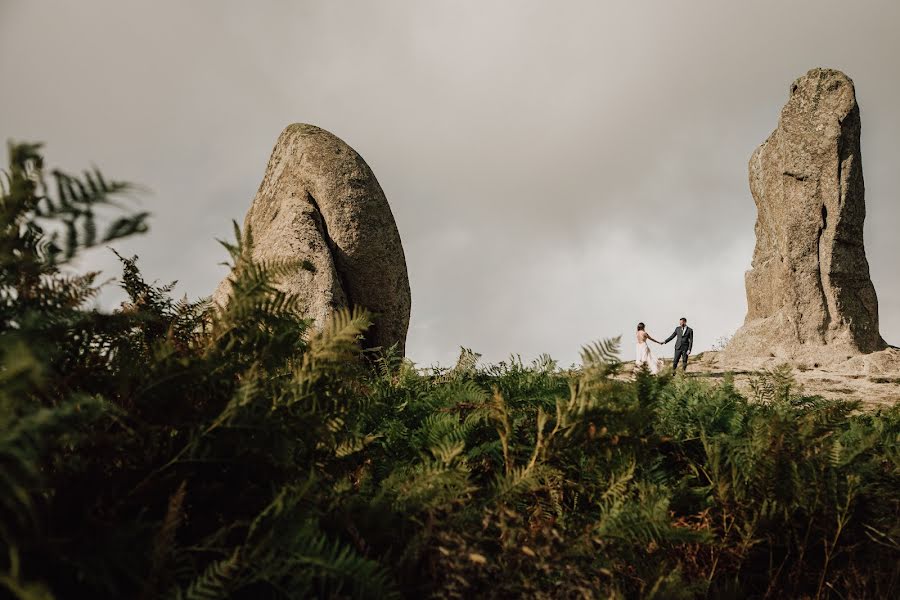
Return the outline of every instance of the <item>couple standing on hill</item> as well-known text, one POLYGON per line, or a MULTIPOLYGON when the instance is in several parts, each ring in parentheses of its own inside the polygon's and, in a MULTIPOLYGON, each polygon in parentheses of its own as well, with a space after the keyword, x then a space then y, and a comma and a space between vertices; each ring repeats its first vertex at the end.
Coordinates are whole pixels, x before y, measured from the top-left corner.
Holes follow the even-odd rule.
POLYGON ((661 359, 656 359, 650 351, 647 340, 663 345, 674 339, 676 340, 673 364, 673 371, 677 369, 679 362, 682 362, 682 368, 686 372, 688 357, 692 351, 693 337, 693 330, 687 326, 687 319, 683 317, 674 331, 664 342, 660 342, 651 337, 645 330, 645 324, 642 322, 637 324, 637 349, 636 368, 646 364, 651 374, 657 374, 660 368, 661 359))

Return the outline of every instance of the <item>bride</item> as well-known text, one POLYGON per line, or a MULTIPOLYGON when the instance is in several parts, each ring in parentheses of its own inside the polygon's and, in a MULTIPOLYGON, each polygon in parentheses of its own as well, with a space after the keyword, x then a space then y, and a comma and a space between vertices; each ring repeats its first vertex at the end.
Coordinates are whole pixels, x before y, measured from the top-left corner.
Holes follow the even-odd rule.
POLYGON ((645 324, 641 321, 637 326, 637 340, 635 368, 638 369, 643 365, 647 365, 648 369, 651 374, 657 374, 660 369, 660 361, 653 356, 648 345, 647 340, 653 341, 658 344, 662 344, 656 340, 645 331, 645 324))

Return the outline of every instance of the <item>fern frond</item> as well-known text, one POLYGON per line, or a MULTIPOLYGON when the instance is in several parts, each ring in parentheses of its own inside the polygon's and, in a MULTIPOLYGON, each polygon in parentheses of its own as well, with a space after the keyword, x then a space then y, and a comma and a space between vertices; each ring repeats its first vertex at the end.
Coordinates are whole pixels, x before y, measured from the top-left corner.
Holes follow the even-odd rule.
POLYGON ((509 473, 495 475, 492 487, 492 496, 501 502, 511 502, 522 495, 532 493, 542 488, 542 470, 539 465, 531 468, 523 467, 513 467, 509 473))
POLYGON ((451 370, 451 375, 458 377, 474 372, 478 361, 482 357, 480 353, 475 352, 469 348, 461 347, 460 350, 459 356, 455 365, 451 370))
POLYGON ((619 363, 619 356, 621 336, 609 339, 600 340, 589 345, 582 347, 581 356, 582 364, 585 369, 605 367, 611 364, 619 363))
POLYGON ((319 362, 334 362, 346 360, 357 353, 359 338, 371 324, 369 313, 359 307, 355 307, 351 310, 343 309, 335 311, 328 320, 322 330, 312 335, 308 343, 308 349, 304 356, 304 364, 310 367, 319 362))
POLYGON ((240 557, 240 549, 236 548, 228 558, 211 563, 202 574, 192 581, 183 592, 176 596, 185 600, 225 600, 231 597, 232 590, 237 587, 244 566, 240 557))
POLYGON ((601 494, 601 501, 608 503, 620 503, 625 501, 629 485, 634 478, 636 463, 632 461, 625 470, 618 473, 614 473, 610 479, 607 489, 601 494))

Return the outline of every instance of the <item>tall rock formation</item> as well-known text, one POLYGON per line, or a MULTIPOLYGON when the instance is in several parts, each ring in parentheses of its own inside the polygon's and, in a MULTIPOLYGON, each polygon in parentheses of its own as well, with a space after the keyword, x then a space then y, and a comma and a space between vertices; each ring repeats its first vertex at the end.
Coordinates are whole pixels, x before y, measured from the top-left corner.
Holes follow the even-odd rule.
POLYGON ((826 363, 886 348, 879 333, 877 296, 870 278, 863 242, 865 210, 863 173, 860 152, 860 115, 852 81, 839 70, 813 69, 792 84, 788 101, 781 112, 778 127, 752 155, 749 166, 750 189, 757 207, 756 243, 751 270, 745 275, 748 310, 743 327, 736 333, 723 354, 728 363, 750 358, 806 359, 826 363))
MULTIPOLYGON (((370 167, 350 146, 329 132, 308 124, 292 124, 282 132, 270 157, 264 177, 245 219, 244 227, 251 230, 254 242, 253 255, 255 259, 292 259, 306 264, 279 283, 286 290, 297 294, 306 300, 306 313, 320 328, 335 309, 347 306, 362 306, 374 314, 374 322, 364 340, 368 347, 398 345, 399 353, 404 353, 411 306, 410 290, 404 254, 399 233, 386 198, 370 167)), ((231 285, 227 277, 213 294, 213 301, 221 306, 227 303, 231 285)))

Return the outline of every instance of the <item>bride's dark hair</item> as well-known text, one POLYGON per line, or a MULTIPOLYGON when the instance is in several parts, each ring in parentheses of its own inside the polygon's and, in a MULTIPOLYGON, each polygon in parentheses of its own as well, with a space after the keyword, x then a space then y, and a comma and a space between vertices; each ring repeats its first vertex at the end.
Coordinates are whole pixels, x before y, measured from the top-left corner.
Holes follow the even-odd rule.
POLYGON ((645 329, 645 325, 643 322, 639 322, 637 326, 637 330, 639 331, 643 331, 645 329))

